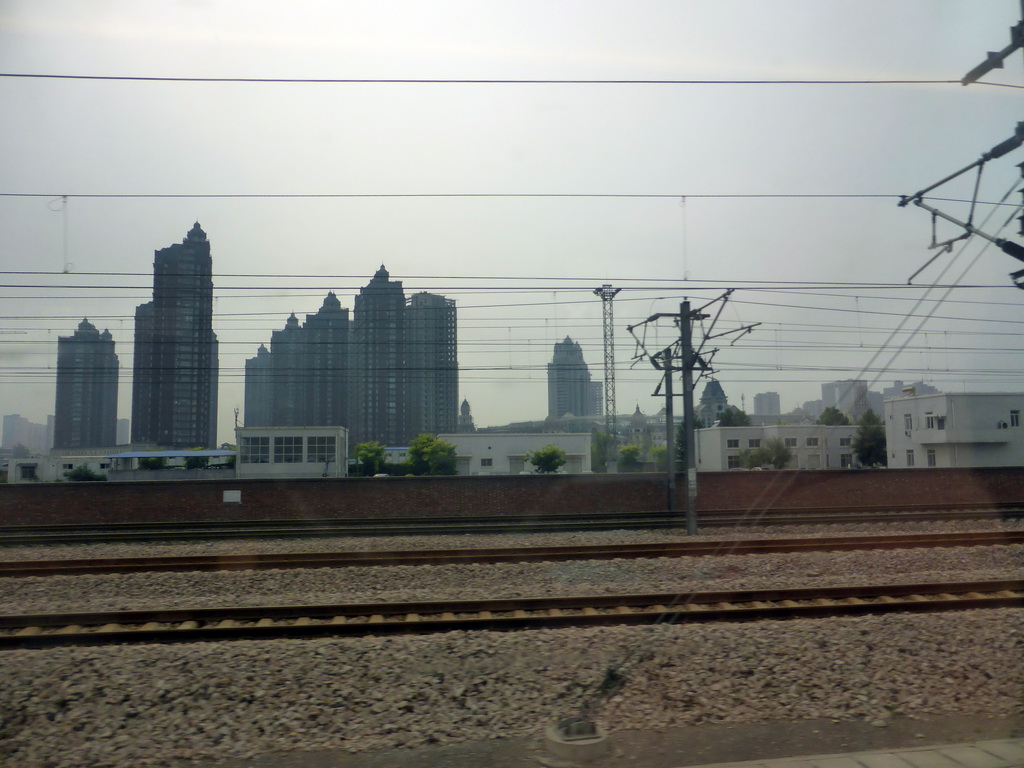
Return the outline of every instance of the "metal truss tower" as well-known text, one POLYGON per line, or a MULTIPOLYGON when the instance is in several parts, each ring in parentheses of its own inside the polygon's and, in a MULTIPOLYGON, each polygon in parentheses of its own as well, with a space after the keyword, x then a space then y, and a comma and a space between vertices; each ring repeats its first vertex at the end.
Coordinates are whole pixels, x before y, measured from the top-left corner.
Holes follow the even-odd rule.
POLYGON ((616 421, 616 397, 615 393, 614 350, 613 299, 621 289, 613 287, 609 284, 604 284, 600 288, 594 289, 593 293, 601 298, 603 307, 604 376, 604 397, 605 427, 608 438, 608 454, 614 458, 615 437, 617 428, 616 421))

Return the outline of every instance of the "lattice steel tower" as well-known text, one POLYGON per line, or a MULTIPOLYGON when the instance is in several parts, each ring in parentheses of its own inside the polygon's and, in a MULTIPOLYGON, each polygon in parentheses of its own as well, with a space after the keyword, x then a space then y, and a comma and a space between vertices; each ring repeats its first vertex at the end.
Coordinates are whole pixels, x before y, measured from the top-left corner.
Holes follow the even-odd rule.
POLYGON ((614 288, 609 284, 604 284, 600 288, 594 289, 593 293, 601 298, 603 306, 604 373, 604 404, 606 433, 609 437, 609 453, 615 444, 616 424, 616 404, 614 366, 614 334, 612 301, 615 296, 622 289, 614 288))

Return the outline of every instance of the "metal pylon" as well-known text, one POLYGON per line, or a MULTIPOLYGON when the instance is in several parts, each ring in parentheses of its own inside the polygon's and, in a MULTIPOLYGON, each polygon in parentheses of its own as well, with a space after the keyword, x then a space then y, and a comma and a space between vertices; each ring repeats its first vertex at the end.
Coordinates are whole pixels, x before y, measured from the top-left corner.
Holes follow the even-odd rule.
POLYGON ((616 406, 614 361, 614 332, 612 300, 621 289, 613 287, 609 284, 604 284, 600 288, 594 289, 593 293, 601 298, 603 311, 604 371, 604 394, 605 428, 608 439, 608 452, 614 457, 615 436, 617 428, 616 421, 616 406))

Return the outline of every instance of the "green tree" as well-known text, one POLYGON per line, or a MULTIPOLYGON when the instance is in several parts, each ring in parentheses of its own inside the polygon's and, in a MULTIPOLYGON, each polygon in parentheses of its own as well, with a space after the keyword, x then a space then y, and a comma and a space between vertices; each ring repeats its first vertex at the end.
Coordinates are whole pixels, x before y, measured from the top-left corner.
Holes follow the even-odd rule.
MULTIPOLYGON (((206 469, 209 465, 209 457, 203 456, 189 456, 185 458, 185 470, 206 469)), ((193 451, 200 451, 205 449, 199 447, 191 449, 193 451)))
POLYGON ((550 444, 536 450, 528 452, 525 457, 527 461, 534 465, 536 473, 555 473, 562 466, 566 463, 566 452, 554 444, 550 444))
POLYGON ((719 419, 719 426, 750 426, 751 420, 748 414, 744 411, 734 406, 727 406, 721 413, 719 419))
POLYGON ((659 446, 651 447, 650 454, 651 460, 654 462, 657 470, 663 472, 667 470, 668 460, 668 450, 666 446, 659 446))
POLYGON ((410 445, 408 453, 407 470, 411 475, 456 475, 456 446, 451 443, 438 439, 433 435, 423 432, 410 445))
POLYGON ((163 470, 166 465, 166 458, 162 456, 157 456, 155 457, 143 457, 138 459, 138 466, 140 470, 163 470))
POLYGON ((761 447, 751 450, 742 451, 739 455, 741 465, 749 469, 770 466, 775 469, 784 469, 792 459, 793 454, 791 449, 786 446, 783 439, 775 437, 767 439, 761 447))
POLYGON ((858 429, 853 441, 853 449, 858 461, 862 466, 871 467, 887 466, 887 447, 884 423, 879 416, 869 409, 858 423, 858 429))
POLYGON ((628 472, 637 471, 642 467, 641 452, 640 446, 633 444, 627 444, 619 448, 619 460, 620 466, 623 470, 628 472))
MULTIPOLYGON (((675 432, 675 454, 676 468, 679 472, 685 470, 686 466, 685 435, 685 427, 682 421, 677 426, 675 432)), ((694 426, 698 430, 704 428, 703 420, 699 418, 695 418, 694 426)))
POLYGON ((849 425, 850 421, 847 415, 836 408, 836 407, 830 406, 823 410, 820 416, 814 424, 830 426, 842 426, 849 425))
POLYGON ((107 480, 107 475, 91 470, 87 465, 83 464, 75 467, 63 473, 66 478, 70 481, 103 481, 107 480))
POLYGON ((355 445, 354 452, 354 456, 360 469, 361 475, 369 477, 378 474, 385 461, 385 447, 377 441, 369 441, 355 445))
POLYGON ((591 447, 591 463, 592 471, 596 473, 603 473, 607 471, 607 452, 610 441, 608 434, 604 432, 594 432, 591 447))

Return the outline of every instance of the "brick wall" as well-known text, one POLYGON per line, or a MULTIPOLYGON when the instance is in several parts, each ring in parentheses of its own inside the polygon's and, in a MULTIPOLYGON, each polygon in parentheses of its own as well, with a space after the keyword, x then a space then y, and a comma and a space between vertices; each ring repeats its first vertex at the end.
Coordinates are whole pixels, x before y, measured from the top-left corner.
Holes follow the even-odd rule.
MULTIPOLYGON (((189 520, 276 519, 503 515, 534 516, 574 512, 646 511, 664 509, 667 496, 663 476, 651 474, 597 475, 314 479, 307 480, 179 481, 152 483, 79 483, 0 485, 0 525, 20 524, 189 520), (224 504, 224 490, 241 490, 242 504, 224 504)), ((939 508, 949 504, 1024 504, 1024 468, 984 468, 972 470, 942 469, 726 472, 700 474, 698 506, 699 510, 738 510, 776 508, 923 507, 939 508)), ((680 495, 686 489, 681 477, 678 484, 680 495)))

